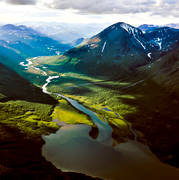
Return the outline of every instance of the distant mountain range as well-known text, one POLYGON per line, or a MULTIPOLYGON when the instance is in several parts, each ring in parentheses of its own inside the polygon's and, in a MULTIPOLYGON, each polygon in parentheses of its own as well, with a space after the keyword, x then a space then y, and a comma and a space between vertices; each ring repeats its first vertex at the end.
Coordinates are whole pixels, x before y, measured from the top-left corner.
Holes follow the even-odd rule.
POLYGON ((91 73, 110 74, 115 73, 132 72, 138 67, 152 62, 176 48, 178 47, 179 41, 179 30, 173 28, 165 27, 157 27, 150 30, 149 32, 143 33, 141 29, 137 28, 125 23, 121 22, 108 27, 104 30, 98 34, 89 39, 90 40, 85 41, 77 47, 67 51, 64 55, 70 58, 68 62, 66 63, 66 67, 74 65, 76 69, 84 71, 91 73), (76 62, 73 58, 77 58, 76 62))
POLYGON ((23 23, 30 27, 43 34, 45 34, 49 37, 58 41, 61 43, 63 43, 70 44, 78 39, 83 38, 88 38, 98 33, 106 27, 109 25, 100 23, 102 24, 92 23, 86 24, 80 23, 82 24, 70 23, 64 23, 50 22, 46 23, 40 22, 37 23, 31 22, 27 23, 23 23))
POLYGON ((146 24, 143 24, 138 27, 140 29, 145 32, 148 31, 149 31, 162 27, 168 27, 172 28, 179 29, 179 22, 178 24, 176 23, 177 24, 172 23, 171 24, 161 25, 146 24))
MULTIPOLYGON (((23 22, 25 23, 21 23, 29 27, 30 27, 43 34, 46 34, 47 36, 52 38, 60 42, 61 43, 65 43, 70 44, 78 39, 83 38, 89 38, 98 33, 110 25, 109 23, 107 24, 99 23, 101 24, 93 23, 86 24, 66 23, 48 22, 49 23, 41 22, 36 23, 32 22, 23 22)), ((164 26, 159 26, 144 24, 144 27, 145 26, 164 27, 179 28, 179 24, 175 23, 177 24, 171 23, 173 24, 162 25, 164 26)), ((143 24, 142 26, 141 24, 141 29, 143 26, 143 24)))
POLYGON ((133 72, 136 68, 151 63, 179 46, 179 30, 174 28, 157 26, 144 24, 137 28, 123 22, 119 22, 105 29, 98 34, 90 38, 80 38, 73 41, 67 45, 48 37, 49 34, 45 35, 31 28, 21 25, 17 26, 10 24, 5 25, 0 27, 0 61, 10 67, 14 67, 21 62, 25 60, 25 58, 39 56, 49 56, 58 55, 63 53, 68 59, 64 66, 66 68, 72 67, 78 70, 94 74, 98 73, 101 74, 121 74, 125 72, 133 72))
POLYGON ((171 23, 169 24, 165 25, 168 27, 179 29, 179 23, 171 23))
POLYGON ((56 55, 61 53, 69 49, 71 47, 68 45, 66 45, 58 42, 48 37, 47 36, 36 31, 23 25, 17 26, 10 24, 6 24, 8 25, 1 26, 0 29, 0 34, 1 46, 9 49, 24 57, 28 57, 46 55, 56 55))
POLYGON ((143 32, 150 31, 151 29, 151 31, 160 27, 161 26, 149 24, 142 24, 144 25, 140 25, 138 28, 142 30, 143 32))
POLYGON ((6 24, 8 25, 1 26, 0 29, 0 58, 1 56, 0 62, 6 61, 4 63, 7 65, 11 65, 12 67, 15 63, 17 65, 20 61, 24 61, 25 58, 40 56, 49 56, 58 55, 64 52, 72 47, 72 46, 60 43, 50 38, 45 35, 38 32, 37 31, 22 25, 18 26, 17 26, 10 24, 6 24))

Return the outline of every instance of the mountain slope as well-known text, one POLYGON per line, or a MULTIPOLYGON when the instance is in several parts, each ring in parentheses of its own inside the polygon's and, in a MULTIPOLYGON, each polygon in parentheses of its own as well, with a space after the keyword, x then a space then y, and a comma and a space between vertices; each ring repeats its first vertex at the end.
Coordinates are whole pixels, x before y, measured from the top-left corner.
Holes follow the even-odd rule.
POLYGON ((6 43, 1 43, 1 46, 10 49, 14 51, 23 57, 28 57, 41 56, 56 55, 60 53, 64 52, 70 48, 70 46, 58 42, 32 29, 22 25, 18 26, 17 26, 10 24, 6 24, 8 25, 1 26, 0 29, 0 40, 6 41, 4 42, 6 43))
POLYGON ((79 38, 75 40, 71 43, 72 47, 74 47, 78 46, 85 41, 87 40, 84 38, 79 38))
MULTIPOLYGON (((141 73, 133 73, 131 77, 120 78, 116 77, 109 80, 109 75, 107 78, 100 76, 91 76, 88 74, 82 74, 78 72, 74 73, 67 72, 59 79, 56 82, 49 84, 49 90, 55 92, 60 92, 67 95, 72 98, 75 99, 89 107, 94 111, 103 115, 112 124, 114 123, 114 116, 110 120, 110 115, 106 115, 101 109, 108 109, 120 115, 120 118, 131 122, 133 128, 137 130, 137 132, 142 132, 143 134, 139 133, 137 139, 146 139, 149 146, 152 150, 163 162, 171 164, 177 167, 179 166, 178 161, 179 153, 178 141, 177 137, 179 136, 178 126, 179 114, 178 108, 179 102, 179 96, 177 95, 179 91, 178 56, 178 48, 172 52, 158 60, 143 67, 137 68, 141 73)), ((47 66, 50 68, 59 70, 58 61, 60 62, 57 56, 51 65, 47 66)), ((47 65, 47 62, 52 62, 53 58, 49 59, 39 58, 37 62, 47 65)), ((121 130, 112 126, 114 131, 114 135, 121 140, 121 135, 120 137, 121 130)))
MULTIPOLYGON (((177 47, 178 47, 179 37, 179 30, 167 27, 160 27, 162 28, 157 28, 148 32, 149 33, 145 33, 145 35, 148 41, 152 46, 156 47, 158 52, 154 52, 157 54, 164 55, 171 51, 177 47)), ((158 57, 160 57, 159 55, 158 57)))
POLYGON ((0 41, 0 62, 11 68, 16 69, 20 68, 19 67, 18 64, 23 61, 25 61, 25 58, 20 55, 19 55, 18 51, 12 48, 8 47, 7 43, 5 41, 1 40, 0 41))
POLYGON ((47 95, 43 93, 42 93, 41 89, 38 88, 34 86, 29 82, 25 79, 20 76, 16 73, 2 64, 0 62, 0 101, 13 100, 24 100, 32 102, 44 103, 54 104, 56 101, 54 99, 47 95))
POLYGON ((53 110, 53 106, 57 103, 54 99, 47 95, 42 93, 41 89, 35 87, 26 80, 5 66, 0 63, 0 179, 16 179, 20 180, 25 179, 39 179, 45 180, 54 179, 69 179, 69 177, 74 177, 74 179, 91 179, 84 175, 73 173, 64 173, 56 169, 52 164, 48 162, 43 158, 41 153, 41 149, 44 143, 42 136, 51 132, 55 132, 59 127, 52 120, 50 116, 53 110))
MULTIPOLYGON (((65 53, 65 55, 71 58, 78 58, 79 60, 75 63, 77 68, 81 70, 85 68, 89 72, 97 72, 106 73, 111 68, 115 68, 117 72, 119 69, 127 71, 135 69, 137 67, 148 63, 151 59, 147 56, 147 52, 151 51, 150 43, 149 45, 146 41, 146 39, 141 30, 127 24, 123 23, 118 23, 109 27, 97 35, 93 37, 83 44, 76 48, 72 49, 65 53)), ((112 72, 110 70, 109 74, 112 72)))
POLYGON ((146 67, 139 68, 141 69, 139 70, 143 71, 150 76, 150 78, 156 82, 157 83, 167 88, 170 93, 178 94, 179 95, 179 56, 179 48, 178 48, 176 49, 164 56, 159 59, 155 62, 150 65, 150 68, 146 67))
POLYGON ((64 54, 68 60, 64 64, 64 68, 72 67, 79 71, 87 73, 103 75, 116 75, 132 73, 136 70, 137 67, 145 65, 150 63, 154 61, 176 48, 179 40, 179 31, 176 29, 168 28, 164 27, 155 29, 147 33, 143 33, 140 29, 134 27, 128 24, 120 22, 109 27, 104 30, 100 33, 79 45, 79 46, 68 51, 64 54))

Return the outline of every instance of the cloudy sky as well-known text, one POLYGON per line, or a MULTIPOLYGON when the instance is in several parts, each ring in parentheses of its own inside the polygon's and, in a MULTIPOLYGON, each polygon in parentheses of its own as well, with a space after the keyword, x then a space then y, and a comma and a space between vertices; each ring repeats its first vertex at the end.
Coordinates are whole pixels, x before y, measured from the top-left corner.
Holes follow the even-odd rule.
POLYGON ((139 25, 144 23, 153 24, 179 23, 179 0, 0 0, 0 23, 10 23, 33 22, 55 22, 78 23, 101 23, 110 24, 121 21, 126 22, 133 25, 139 25))

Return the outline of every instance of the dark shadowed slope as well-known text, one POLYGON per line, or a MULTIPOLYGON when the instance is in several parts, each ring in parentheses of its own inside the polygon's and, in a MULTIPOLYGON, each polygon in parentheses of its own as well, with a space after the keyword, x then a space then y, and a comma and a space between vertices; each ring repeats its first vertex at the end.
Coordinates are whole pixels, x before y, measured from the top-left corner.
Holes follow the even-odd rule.
POLYGON ((145 66, 141 68, 140 67, 141 72, 145 72, 146 74, 150 76, 150 78, 160 85, 165 87, 166 88, 171 92, 169 93, 174 93, 174 92, 179 95, 178 92, 179 94, 179 47, 168 54, 162 57, 155 62, 153 63, 149 66, 145 66))
POLYGON ((50 116, 53 110, 53 105, 57 104, 54 99, 47 95, 42 93, 41 89, 35 87, 26 80, 4 65, 0 64, 0 179, 4 180, 8 179, 9 180, 13 179, 16 180, 27 180, 36 179, 41 180, 64 179, 80 179, 78 180, 92 179, 84 175, 73 173, 63 173, 55 168, 52 164, 46 161, 41 155, 41 148, 44 142, 40 136, 51 132, 55 132, 59 127, 52 120, 50 116))
POLYGON ((38 88, 33 85, 25 79, 10 69, 5 66, 1 64, 0 65, 0 99, 1 101, 4 100, 16 99, 25 100, 33 102, 36 102, 48 104, 54 104, 55 102, 55 100, 49 96, 43 93, 42 93, 41 89, 38 88))

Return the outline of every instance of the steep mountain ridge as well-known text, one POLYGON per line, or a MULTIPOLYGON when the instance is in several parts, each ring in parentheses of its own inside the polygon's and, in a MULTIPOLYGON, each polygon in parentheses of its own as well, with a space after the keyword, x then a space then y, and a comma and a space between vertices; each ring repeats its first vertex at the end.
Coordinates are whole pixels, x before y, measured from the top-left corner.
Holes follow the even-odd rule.
POLYGON ((130 69, 132 70, 136 67, 147 64, 151 59, 147 55, 151 47, 146 41, 146 39, 141 30, 137 29, 134 27, 124 23, 118 23, 111 26, 104 30, 100 33, 93 37, 76 48, 72 49, 65 53, 65 55, 71 58, 78 58, 79 60, 76 65, 78 69, 87 68, 88 72, 97 71, 107 71, 109 67, 112 68, 122 69, 126 70, 130 69), (105 68, 107 64, 108 68, 105 68))
POLYGON ((147 33, 143 33, 141 30, 123 22, 119 22, 103 30, 103 31, 89 39, 88 41, 85 41, 77 47, 68 51, 63 55, 69 57, 69 61, 65 65, 65 67, 74 66, 78 70, 83 71, 81 72, 104 74, 122 73, 126 72, 129 73, 135 71, 136 68, 150 63, 152 62, 176 48, 179 40, 179 31, 176 29, 168 28, 164 27, 155 29, 147 33))
POLYGON ((162 28, 157 28, 153 30, 148 32, 149 33, 145 33, 145 35, 150 44, 157 47, 159 52, 162 53, 166 52, 166 53, 172 50, 177 47, 177 43, 179 42, 179 30, 177 29, 173 29, 169 27, 160 27, 162 28))

